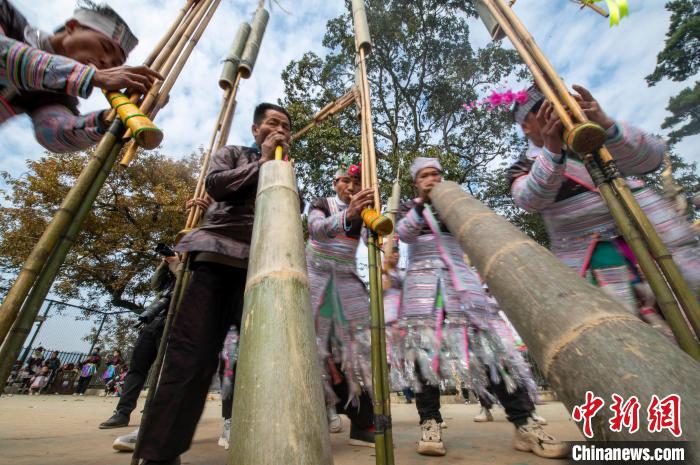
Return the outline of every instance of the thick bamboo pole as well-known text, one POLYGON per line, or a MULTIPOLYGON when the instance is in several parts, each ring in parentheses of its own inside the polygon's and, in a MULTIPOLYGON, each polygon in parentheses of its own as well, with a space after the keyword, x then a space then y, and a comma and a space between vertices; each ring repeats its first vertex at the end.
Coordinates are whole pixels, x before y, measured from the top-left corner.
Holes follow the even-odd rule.
MULTIPOLYGON (((700 364, 666 340, 663 336, 629 312, 600 289, 589 284, 545 249, 537 244, 503 218, 495 214, 452 182, 443 182, 434 187, 431 193, 432 204, 478 270, 525 342, 546 377, 568 409, 584 402, 586 391, 591 391, 610 405, 613 392, 626 399, 633 395, 638 397, 644 410, 648 406, 652 395, 665 396, 674 392, 682 397, 682 425, 684 438, 700 438, 700 417, 689 412, 700 412, 700 364)), ((608 421, 614 413, 607 407, 600 410, 592 421, 596 439, 646 441, 678 440, 668 432, 650 432, 644 427, 632 435, 625 427, 619 432, 610 431, 608 421)))
POLYGON ((88 191, 65 235, 61 239, 39 274, 4 342, 0 348, 0 393, 4 390, 5 383, 10 373, 13 363, 16 359, 50 289, 74 241, 91 209, 93 204, 111 169, 121 148, 121 144, 118 137, 117 141, 88 191))
POLYGON ((93 155, 81 173, 27 259, 0 307, 0 340, 4 340, 32 286, 54 248, 70 226, 83 199, 86 195, 117 141, 124 131, 121 121, 115 121, 97 146, 93 155))
POLYGON ((228 465, 331 465, 332 458, 310 300, 298 196, 295 177, 291 163, 280 161, 267 161, 260 170, 242 325, 233 410, 234 410, 228 465), (260 386, 284 386, 284 389, 267 389, 260 386), (260 412, 274 412, 273 418, 260 412))

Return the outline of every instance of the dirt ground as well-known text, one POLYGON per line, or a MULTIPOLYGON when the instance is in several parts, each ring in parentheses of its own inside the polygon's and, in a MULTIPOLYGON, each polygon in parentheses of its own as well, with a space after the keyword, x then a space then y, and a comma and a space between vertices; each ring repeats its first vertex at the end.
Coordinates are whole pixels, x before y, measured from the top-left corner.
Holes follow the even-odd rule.
MULTIPOLYGON (((129 465, 130 454, 116 452, 110 448, 115 437, 129 432, 138 424, 139 415, 132 415, 130 428, 103 430, 96 428, 99 423, 109 417, 118 399, 113 398, 60 396, 56 395, 36 396, 17 395, 0 399, 0 465, 129 465)), ((442 435, 447 449, 447 456, 435 458, 420 456, 414 452, 419 435, 418 418, 414 405, 392 404, 396 465, 451 464, 553 465, 565 462, 539 458, 529 453, 518 452, 511 447, 513 428, 505 419, 502 408, 494 408, 495 421, 490 423, 474 423, 471 418, 478 412, 478 405, 451 404, 443 405, 442 413, 449 426, 442 435)), ((219 400, 209 400, 199 425, 191 448, 182 458, 183 465, 225 465, 227 451, 216 445, 222 425, 219 400)), ((343 416, 344 429, 342 433, 332 435, 332 446, 335 465, 374 465, 375 459, 372 449, 347 445, 349 421, 343 416)), ((538 407, 538 412, 549 421, 547 431, 563 440, 581 440, 582 437, 561 403, 554 402, 538 407)), ((143 404, 141 399, 137 413, 143 404)))

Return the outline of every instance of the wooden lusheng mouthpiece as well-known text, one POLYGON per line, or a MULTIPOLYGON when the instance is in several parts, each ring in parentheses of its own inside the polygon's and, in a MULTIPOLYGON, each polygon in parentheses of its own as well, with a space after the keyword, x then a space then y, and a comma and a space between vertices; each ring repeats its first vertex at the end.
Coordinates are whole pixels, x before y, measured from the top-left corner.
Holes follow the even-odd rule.
POLYGON ((240 335, 240 354, 237 367, 232 428, 232 440, 227 465, 277 464, 292 465, 332 465, 332 458, 310 297, 303 235, 296 182, 292 164, 284 161, 267 161, 260 168, 253 229, 240 335), (285 386, 280 390, 260 387, 285 386), (273 418, 261 412, 274 412, 273 418))
POLYGON ((252 22, 251 30, 242 54, 238 70, 242 77, 246 79, 251 76, 258 54, 259 50, 266 28, 269 18, 269 14, 267 10, 263 8, 258 8, 255 13, 252 22))
POLYGON ((140 110, 127 96, 119 92, 107 92, 106 96, 111 106, 117 113, 124 124, 131 132, 135 140, 137 145, 146 149, 154 149, 160 144, 163 138, 163 134, 161 130, 155 126, 153 122, 145 115, 140 110))
POLYGON ((251 31, 251 27, 247 22, 243 22, 240 26, 238 31, 232 43, 229 53, 224 61, 224 65, 221 76, 219 80, 219 86, 224 90, 232 88, 234 84, 241 60, 241 58, 251 31))
POLYGON ((365 225, 371 230, 382 236, 388 236, 393 230, 393 222, 387 217, 378 212, 377 210, 366 208, 361 211, 361 216, 365 225))

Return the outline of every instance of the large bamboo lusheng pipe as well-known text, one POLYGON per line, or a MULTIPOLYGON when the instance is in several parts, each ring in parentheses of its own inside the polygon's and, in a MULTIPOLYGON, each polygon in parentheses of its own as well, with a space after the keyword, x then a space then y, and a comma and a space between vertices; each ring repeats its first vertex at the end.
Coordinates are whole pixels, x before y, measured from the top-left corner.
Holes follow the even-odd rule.
POLYGON ((570 411, 574 405, 583 403, 587 390, 606 400, 606 405, 594 418, 595 439, 646 441, 677 440, 668 431, 653 433, 642 427, 632 435, 624 427, 621 432, 611 432, 608 422, 613 412, 608 408, 613 392, 627 399, 634 394, 639 398, 644 412, 652 395, 665 396, 674 392, 682 397, 683 438, 693 439, 700 437, 700 417, 693 413, 700 411, 700 364, 678 349, 656 331, 626 310, 602 290, 587 283, 550 253, 452 182, 442 182, 431 190, 431 201, 438 213, 472 261, 522 338, 549 382, 570 411))
POLYGON ((5 383, 11 371, 13 362, 16 360, 52 285, 85 220, 91 211, 93 204, 112 168, 121 148, 120 137, 115 137, 115 143, 77 211, 73 221, 65 234, 57 245, 39 274, 4 342, 0 348, 0 393, 4 390, 5 383))
MULTIPOLYGON (((139 107, 141 112, 154 119, 159 109, 163 107, 170 92, 196 45, 207 27, 221 0, 200 0, 196 7, 197 9, 183 36, 179 40, 171 55, 166 59, 160 72, 164 75, 165 79, 156 81, 144 98, 139 107)), ((133 140, 127 144, 124 156, 120 162, 121 166, 128 166, 136 155, 137 147, 133 140)), ((127 132, 126 137, 131 136, 127 132)))
MULTIPOLYGON (((636 256, 648 255, 649 251, 641 249, 650 249, 661 271, 651 261, 641 260, 640 265, 652 288, 657 297, 659 305, 669 321, 681 321, 678 315, 681 310, 676 301, 668 298, 669 283, 676 293, 678 299, 689 318, 700 324, 700 311, 697 300, 684 280, 663 243, 639 206, 626 183, 621 177, 610 152, 602 145, 596 151, 601 169, 607 179, 597 180, 597 184, 608 182, 613 189, 600 189, 601 193, 623 235, 636 256), (636 226, 645 239, 645 245, 627 236, 636 226), (634 220, 634 226, 630 222, 628 215, 634 220)), ((581 123, 587 119, 576 101, 571 97, 562 81, 513 11, 499 0, 478 0, 477 5, 481 6, 480 13, 487 27, 492 28, 494 23, 507 35, 531 71, 538 85, 547 98, 551 102, 567 129, 575 129, 574 120, 566 113, 565 105, 572 112, 572 116, 581 123)), ((671 328, 685 347, 695 338, 684 324, 671 328)), ((594 146, 588 136, 595 133, 592 126, 581 130, 575 136, 586 141, 587 148, 594 146)), ((574 132, 569 131, 566 142, 570 146, 574 143, 571 139, 574 132)), ((590 170, 591 164, 586 163, 594 181, 599 177, 590 170)))
POLYGON ((237 366, 231 446, 227 464, 232 465, 332 465, 332 457, 310 299, 304 243, 295 177, 291 163, 283 161, 269 161, 260 168, 243 317, 240 332, 240 353, 237 366), (262 386, 284 386, 284 389, 269 389, 262 386))

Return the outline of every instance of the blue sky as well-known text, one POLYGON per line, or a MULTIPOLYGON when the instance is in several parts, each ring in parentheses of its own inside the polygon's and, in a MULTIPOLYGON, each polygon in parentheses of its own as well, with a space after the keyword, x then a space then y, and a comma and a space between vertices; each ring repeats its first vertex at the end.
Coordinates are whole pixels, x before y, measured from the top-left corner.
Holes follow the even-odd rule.
MULTIPOLYGON (((668 26, 668 17, 663 0, 629 0, 631 15, 623 20, 619 27, 609 28, 607 20, 588 10, 581 11, 568 0, 518 0, 515 10, 566 82, 582 84, 590 89, 612 116, 631 122, 649 131, 662 133, 660 125, 667 113, 665 109, 668 99, 688 84, 665 81, 649 89, 643 78, 653 70, 668 26)), ((235 2, 224 0, 173 90, 169 104, 158 117, 157 123, 165 132, 163 151, 172 157, 181 157, 206 144, 211 133, 221 97, 217 82, 223 58, 241 21, 250 19, 257 1, 235 2)), ((259 101, 275 101, 284 94, 280 73, 290 60, 300 58, 308 49, 323 55, 322 39, 327 20, 340 14, 344 8, 343 0, 305 0, 301 2, 281 1, 292 14, 286 14, 274 5, 269 25, 252 78, 241 83, 230 143, 249 143, 252 110, 259 101)), ((140 63, 182 6, 184 0, 120 0, 109 2, 129 23, 140 39, 140 44, 129 59, 130 64, 140 63)), ((21 116, 0 127, 0 168, 16 176, 25 170, 25 159, 36 159, 43 151, 35 141, 27 117, 21 116)), ((74 0, 12 0, 34 25, 51 30, 70 14, 75 4, 74 0)), ((688 160, 700 161, 700 136, 684 139, 677 151, 688 160)), ((471 27, 474 45, 480 46, 489 41, 485 28, 475 19, 471 27)), ((96 93, 81 105, 84 112, 105 107, 104 97, 96 93)))

